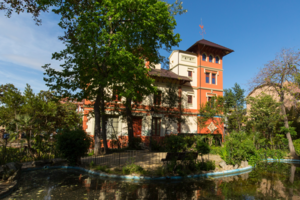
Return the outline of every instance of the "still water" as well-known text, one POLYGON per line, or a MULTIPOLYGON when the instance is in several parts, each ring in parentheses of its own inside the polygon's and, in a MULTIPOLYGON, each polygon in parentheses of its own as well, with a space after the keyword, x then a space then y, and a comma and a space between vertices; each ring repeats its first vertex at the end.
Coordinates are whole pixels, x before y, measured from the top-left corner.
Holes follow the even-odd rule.
POLYGON ((62 200, 69 199, 73 200, 77 199, 100 200, 122 200, 139 199, 143 200, 170 199, 182 200, 197 199, 243 199, 247 200, 258 199, 300 199, 300 165, 281 163, 264 163, 247 173, 240 175, 228 177, 222 177, 191 179, 176 181, 129 181, 114 179, 105 179, 78 171, 67 169, 40 170, 23 173, 20 182, 19 189, 4 199, 15 199, 19 200, 28 199, 62 200))

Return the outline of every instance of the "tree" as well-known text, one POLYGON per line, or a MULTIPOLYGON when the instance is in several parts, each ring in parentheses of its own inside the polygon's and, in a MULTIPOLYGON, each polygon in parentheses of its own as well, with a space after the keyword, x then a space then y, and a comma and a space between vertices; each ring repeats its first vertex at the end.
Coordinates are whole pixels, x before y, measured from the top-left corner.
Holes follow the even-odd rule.
POLYGON ((253 97, 249 97, 247 101, 247 103, 251 106, 249 114, 249 120, 248 124, 249 122, 253 128, 254 127, 256 131, 260 132, 261 135, 264 142, 260 142, 262 143, 269 144, 273 145, 274 139, 274 138, 278 132, 278 130, 276 130, 277 126, 276 126, 279 122, 281 118, 280 111, 280 109, 281 103, 275 101, 270 95, 265 95, 267 94, 263 93, 261 95, 255 98, 253 97))
MULTIPOLYGON (((21 107, 23 106, 24 102, 24 98, 19 90, 12 84, 8 84, 4 85, 0 85, 0 104, 2 104, 1 108, 0 117, 0 125, 9 126, 11 125, 12 120, 16 119, 17 115, 21 113, 21 107)), ((18 131, 18 126, 14 128, 16 128, 16 131, 18 131)))
MULTIPOLYGON (((279 97, 279 101, 281 104, 281 113, 283 117, 285 129, 289 130, 289 126, 288 120, 284 103, 286 100, 286 95, 290 94, 291 95, 295 95, 295 84, 297 75, 299 71, 300 52, 297 52, 292 49, 283 49, 276 57, 276 58, 265 65, 265 67, 261 68, 257 75, 249 82, 251 90, 258 86, 265 85, 272 89, 277 93, 279 97)), ((298 158, 295 152, 295 150, 290 132, 285 133, 288 140, 290 153, 294 158, 298 158)))
MULTIPOLYGON (((67 44, 67 48, 59 53, 54 53, 52 58, 59 60, 65 59, 65 63, 61 65, 63 71, 57 71, 46 65, 44 67, 49 78, 44 79, 52 90, 56 90, 56 95, 73 98, 81 99, 85 98, 94 102, 95 128, 95 147, 94 151, 96 155, 100 153, 100 131, 101 129, 104 148, 104 153, 108 150, 107 146, 105 120, 105 109, 108 101, 105 89, 118 84, 127 90, 123 90, 121 95, 127 97, 127 104, 128 116, 130 116, 131 100, 135 97, 136 87, 148 91, 152 90, 149 84, 151 81, 147 74, 149 69, 145 68, 145 59, 150 63, 158 63, 160 60, 159 49, 164 46, 168 51, 180 41, 178 33, 174 35, 173 31, 176 25, 175 19, 169 11, 170 5, 162 1, 150 0, 136 0, 138 1, 124 0, 120 1, 114 0, 104 0, 99 2, 91 1, 79 2, 79 6, 70 5, 58 8, 54 12, 59 13, 63 16, 59 25, 63 28, 67 30, 65 36, 59 38, 67 44), (102 130, 100 127, 100 118, 102 121, 102 130)), ((129 138, 132 138, 132 131, 129 130, 129 138)), ((129 129, 132 129, 132 125, 129 125, 129 129)))
POLYGON ((33 93, 31 87, 27 84, 23 94, 16 89, 12 84, 8 84, 9 87, 3 86, 1 96, 1 102, 3 105, 0 110, 4 112, 0 112, 0 119, 1 125, 5 125, 8 132, 18 134, 25 133, 30 153, 33 155, 31 144, 31 139, 39 140, 43 132, 45 137, 59 130, 65 129, 68 130, 77 128, 81 120, 75 110, 76 106, 70 103, 62 104, 55 99, 51 91, 42 91, 37 94, 33 93))
POLYGON ((182 108, 178 108, 178 103, 182 101, 183 98, 179 96, 178 91, 178 85, 176 84, 168 83, 166 89, 167 90, 162 93, 162 103, 163 107, 161 108, 160 109, 161 112, 164 112, 164 118, 163 122, 165 125, 165 135, 167 135, 167 133, 170 129, 172 124, 177 123, 184 123, 185 121, 185 119, 181 117, 183 110, 182 108))
MULTIPOLYGON (((201 105, 199 111, 199 115, 201 115, 197 118, 198 124, 198 125, 201 129, 206 128, 208 128, 210 124, 209 122, 211 122, 218 128, 216 132, 223 135, 221 136, 224 136, 224 124, 225 120, 224 113, 224 97, 220 96, 216 97, 212 97, 212 99, 204 104, 201 105)), ((207 132, 212 135, 215 131, 215 129, 212 129, 211 132, 207 132)))
POLYGON ((225 113, 228 120, 227 125, 228 123, 228 129, 231 133, 231 131, 235 131, 240 132, 242 127, 242 125, 245 121, 246 117, 245 118, 246 111, 244 107, 245 102, 244 98, 245 98, 244 92, 245 94, 245 90, 241 88, 239 84, 235 83, 234 87, 231 89, 225 89, 224 92, 224 96, 225 104, 224 109, 225 107, 225 113))
MULTIPOLYGON (((31 13, 33 18, 36 23, 36 25, 41 25, 42 21, 39 17, 40 13, 43 12, 49 12, 49 8, 53 6, 56 8, 59 7, 59 8, 70 7, 74 8, 74 10, 72 10, 78 14, 80 13, 76 12, 76 8, 87 1, 84 0, 80 1, 70 1, 48 0, 13 0, 15 1, 9 0, 4 0, 4 2, 0 2, 0 10, 6 11, 5 15, 9 18, 10 18, 13 12, 19 14, 24 12, 31 13)), ((182 6, 182 2, 177 0, 174 3, 170 4, 168 2, 168 8, 171 13, 175 15, 178 14, 182 14, 188 11, 184 10, 182 6)), ((56 9, 52 9, 52 11, 56 12, 56 9)), ((67 15, 69 14, 67 13, 62 13, 67 15)))
POLYGON ((61 133, 60 133, 55 136, 56 142, 57 140, 56 145, 58 149, 61 153, 63 157, 67 159, 70 164, 75 165, 80 165, 81 163, 81 157, 85 156, 87 153, 91 143, 91 138, 82 130, 75 130, 69 131, 71 130, 66 130, 61 133))

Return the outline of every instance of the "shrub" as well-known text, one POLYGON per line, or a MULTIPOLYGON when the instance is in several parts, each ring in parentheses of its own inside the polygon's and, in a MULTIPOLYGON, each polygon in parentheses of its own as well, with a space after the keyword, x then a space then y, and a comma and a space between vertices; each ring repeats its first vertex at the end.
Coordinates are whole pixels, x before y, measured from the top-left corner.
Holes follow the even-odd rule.
POLYGON ((295 140, 293 141, 295 149, 296 152, 299 157, 300 155, 300 139, 295 140))
POLYGON ((252 140, 245 134, 247 133, 241 132, 240 133, 233 132, 230 136, 226 138, 226 150, 227 152, 222 151, 223 155, 222 159, 224 159, 226 163, 233 164, 239 164, 244 160, 249 160, 251 156, 255 155, 256 151, 256 149, 252 140))
POLYGON ((185 150, 186 146, 187 146, 185 140, 184 142, 183 136, 174 135, 170 135, 165 137, 166 150, 169 152, 181 152, 185 150))
POLYGON ((197 170, 206 171, 215 170, 215 161, 208 161, 204 162, 197 162, 196 164, 196 168, 197 170))
POLYGON ((144 173, 144 169, 140 166, 135 164, 133 159, 130 164, 130 162, 129 162, 122 168, 123 174, 139 173, 140 174, 144 173))
POLYGON ((208 144, 203 141, 199 140, 198 140, 196 144, 196 148, 198 153, 200 153, 201 157, 206 154, 210 153, 210 148, 208 144))
POLYGON ((140 150, 141 148, 140 143, 142 142, 141 137, 133 137, 132 144, 133 142, 133 148, 136 150, 140 150))
POLYGON ((105 172, 108 173, 109 171, 108 166, 105 165, 101 166, 103 165, 98 165, 95 169, 99 171, 105 172))
POLYGON ((82 130, 76 130, 68 131, 66 130, 61 133, 55 136, 57 149, 58 149, 62 156, 67 159, 69 163, 73 165, 78 164, 80 164, 80 157, 85 156, 87 153, 91 143, 91 138, 82 130))
POLYGON ((193 146, 196 140, 196 138, 191 136, 175 135, 168 135, 170 136, 166 136, 164 140, 165 147, 168 152, 182 152, 188 150, 194 151, 193 146))
POLYGON ((163 142, 159 142, 155 140, 152 138, 150 138, 150 142, 151 150, 156 151, 163 151, 164 149, 164 143, 163 142))

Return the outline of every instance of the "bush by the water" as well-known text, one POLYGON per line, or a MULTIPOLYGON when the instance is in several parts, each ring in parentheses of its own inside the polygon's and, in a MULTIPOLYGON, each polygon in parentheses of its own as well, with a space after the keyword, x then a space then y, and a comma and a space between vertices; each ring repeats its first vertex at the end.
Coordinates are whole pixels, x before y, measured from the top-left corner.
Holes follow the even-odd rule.
POLYGON ((134 160, 131 160, 133 161, 127 163, 122 169, 123 174, 127 174, 136 173, 142 174, 144 171, 144 169, 140 166, 134 163, 134 160))
POLYGON ((173 161, 169 162, 164 170, 164 174, 170 174, 168 173, 179 174, 177 175, 184 176, 193 173, 201 173, 201 171, 206 171, 215 170, 215 162, 213 161, 209 161, 203 162, 197 161, 191 160, 193 161, 184 161, 179 163, 175 161, 173 161))
POLYGON ((55 136, 57 149, 58 149, 62 156, 68 160, 72 165, 79 164, 80 164, 80 157, 82 157, 86 155, 90 146, 91 142, 91 138, 82 130, 74 130, 70 131, 67 130, 60 133, 55 136))
POLYGON ((278 159, 282 159, 286 155, 286 151, 281 149, 270 149, 269 147, 261 148, 256 148, 256 146, 253 139, 254 135, 252 134, 248 134, 244 132, 234 132, 225 138, 226 142, 222 145, 224 146, 219 148, 215 147, 212 148, 213 153, 219 154, 222 159, 228 164, 233 164, 233 165, 242 163, 241 161, 247 160, 251 166, 262 160, 269 158, 278 159))

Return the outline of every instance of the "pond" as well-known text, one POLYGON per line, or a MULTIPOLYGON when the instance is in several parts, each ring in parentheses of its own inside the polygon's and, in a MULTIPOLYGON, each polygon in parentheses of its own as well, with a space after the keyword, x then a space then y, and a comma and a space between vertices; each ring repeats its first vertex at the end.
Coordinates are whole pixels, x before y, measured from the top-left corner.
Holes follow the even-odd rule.
POLYGON ((159 181, 133 181, 113 179, 106 179, 95 176, 79 171, 68 169, 62 169, 40 170, 23 173, 20 180, 19 189, 4 199, 45 199, 50 200, 69 199, 73 200, 78 199, 98 200, 149 199, 153 200, 160 199, 234 199, 243 199, 247 200, 256 199, 300 199, 300 165, 296 164, 278 163, 262 163, 250 172, 241 175, 225 177, 215 177, 194 179, 159 181))

